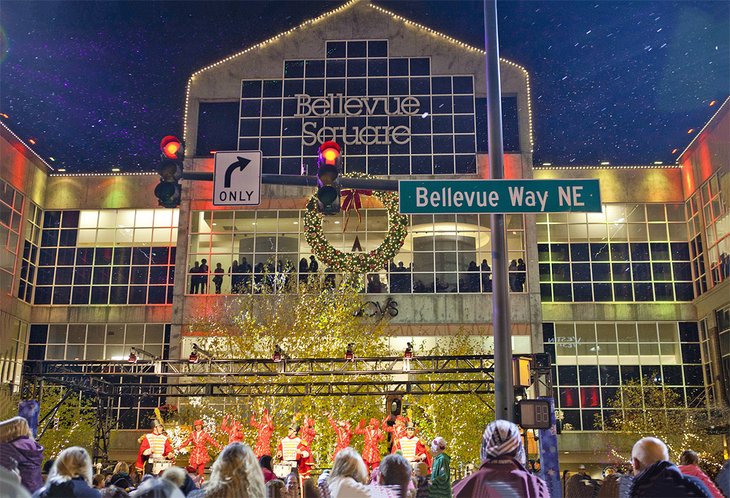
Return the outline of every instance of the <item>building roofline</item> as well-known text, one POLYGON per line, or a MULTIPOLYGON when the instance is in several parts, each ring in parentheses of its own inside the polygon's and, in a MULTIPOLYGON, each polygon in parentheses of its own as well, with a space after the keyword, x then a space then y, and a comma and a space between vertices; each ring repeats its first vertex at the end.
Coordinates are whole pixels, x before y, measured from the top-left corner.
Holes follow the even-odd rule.
POLYGON ((74 173, 62 172, 49 174, 49 176, 56 177, 81 177, 104 176, 151 176, 158 175, 158 172, 123 172, 106 172, 84 173, 74 173))
POLYGON ((54 168, 46 162, 43 158, 15 133, 7 126, 4 122, 0 121, 0 132, 13 146, 19 145, 21 154, 26 152, 29 154, 23 154, 32 159, 38 159, 49 171, 54 171, 54 168))
POLYGON ((532 169, 536 170, 602 170, 651 169, 681 169, 681 165, 675 164, 660 165, 652 164, 650 165, 583 165, 571 166, 551 165, 534 165, 532 169))
MULTIPOLYGON (((204 67, 192 73, 186 85, 183 124, 183 134, 186 135, 189 111, 189 100, 192 83, 195 77, 209 70, 255 50, 263 47, 295 32, 301 31, 317 23, 334 14, 342 12, 360 2, 365 2, 367 6, 381 13, 386 14, 409 25, 426 31, 432 35, 443 40, 448 41, 468 51, 486 55, 486 51, 481 48, 474 47, 449 36, 398 15, 381 7, 374 5, 368 0, 351 0, 314 18, 309 19, 290 29, 204 67)), ((530 139, 530 151, 534 148, 531 102, 531 95, 529 73, 524 67, 509 60, 500 57, 500 62, 510 65, 522 71, 526 79, 528 110, 528 124, 530 139)))
POLYGON ((730 102, 730 97, 729 95, 717 110, 702 128, 694 137, 677 158, 676 162, 679 164, 684 156, 688 153, 698 139, 702 135, 706 128, 715 122, 715 118, 724 110, 728 107, 728 103, 730 102))

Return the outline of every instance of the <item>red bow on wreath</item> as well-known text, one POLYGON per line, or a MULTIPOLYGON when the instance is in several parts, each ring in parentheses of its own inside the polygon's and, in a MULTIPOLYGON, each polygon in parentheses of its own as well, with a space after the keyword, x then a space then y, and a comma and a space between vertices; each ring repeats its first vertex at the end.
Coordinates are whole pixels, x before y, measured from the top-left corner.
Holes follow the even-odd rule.
POLYGON ((341 189, 341 196, 343 197, 342 204, 342 208, 346 214, 345 223, 343 228, 343 232, 345 231, 349 220, 351 210, 354 209, 358 217, 358 228, 361 221, 361 217, 360 210, 362 206, 361 195, 370 196, 373 194, 373 190, 353 189, 341 189))

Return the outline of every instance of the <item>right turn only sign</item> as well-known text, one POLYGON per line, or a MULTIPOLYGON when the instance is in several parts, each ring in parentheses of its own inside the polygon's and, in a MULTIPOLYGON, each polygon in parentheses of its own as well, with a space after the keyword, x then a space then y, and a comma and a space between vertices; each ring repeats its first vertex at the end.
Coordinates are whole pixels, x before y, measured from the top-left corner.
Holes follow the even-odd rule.
POLYGON ((213 201, 214 205, 260 205, 262 151, 227 151, 225 152, 215 152, 215 159, 213 201))

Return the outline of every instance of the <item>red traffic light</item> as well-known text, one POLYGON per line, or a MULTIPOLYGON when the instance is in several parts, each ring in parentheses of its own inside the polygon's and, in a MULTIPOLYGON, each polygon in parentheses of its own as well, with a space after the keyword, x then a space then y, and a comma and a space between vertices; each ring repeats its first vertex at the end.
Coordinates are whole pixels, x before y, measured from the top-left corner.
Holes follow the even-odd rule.
POLYGON ((329 141, 323 143, 320 147, 319 153, 320 157, 324 164, 331 165, 336 165, 339 158, 341 150, 339 145, 333 141, 329 141))
POLYGON ((178 153, 182 147, 181 141, 177 137, 170 135, 164 137, 161 141, 160 148, 165 157, 172 159, 178 159, 178 153))

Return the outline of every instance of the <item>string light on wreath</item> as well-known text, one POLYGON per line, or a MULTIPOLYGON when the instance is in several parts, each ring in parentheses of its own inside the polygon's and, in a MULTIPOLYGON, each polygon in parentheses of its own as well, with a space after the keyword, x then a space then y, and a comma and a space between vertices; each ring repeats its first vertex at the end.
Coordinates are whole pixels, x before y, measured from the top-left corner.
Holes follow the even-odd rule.
MULTIPOLYGON (((387 211, 388 227, 385 238, 380 246, 366 253, 346 253, 337 249, 330 244, 324 234, 322 225, 323 215, 318 213, 316 196, 312 196, 308 202, 304 216, 305 238, 317 258, 335 271, 362 274, 382 270, 397 254, 403 245, 407 235, 408 217, 399 213, 398 206, 398 196, 397 192, 381 191, 373 191, 372 195, 381 202, 387 211)), ((372 178, 368 175, 357 174, 348 174, 349 177, 372 178)))

